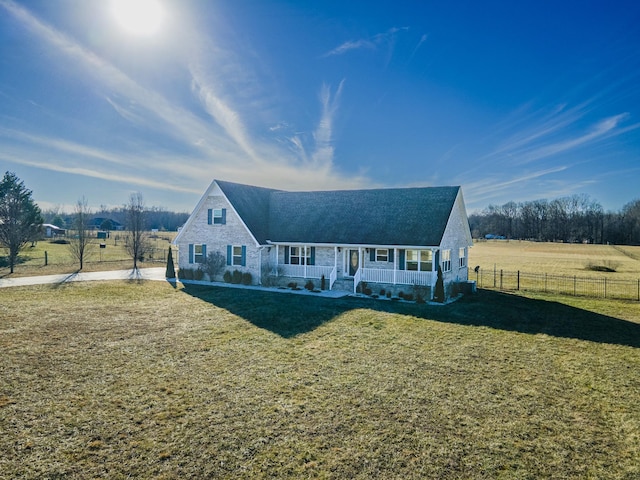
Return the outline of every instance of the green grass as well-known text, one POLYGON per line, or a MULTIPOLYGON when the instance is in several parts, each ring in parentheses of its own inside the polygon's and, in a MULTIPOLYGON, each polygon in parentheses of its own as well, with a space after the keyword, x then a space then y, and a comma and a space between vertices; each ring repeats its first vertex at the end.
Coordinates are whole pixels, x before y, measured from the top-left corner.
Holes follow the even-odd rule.
POLYGON ((440 307, 348 298, 339 300, 218 288, 174 288, 166 283, 102 282, 0 290, 0 478, 11 478, 523 478, 638 478, 640 450, 640 303, 566 298, 560 303, 548 296, 524 297, 485 291, 463 301, 440 307))

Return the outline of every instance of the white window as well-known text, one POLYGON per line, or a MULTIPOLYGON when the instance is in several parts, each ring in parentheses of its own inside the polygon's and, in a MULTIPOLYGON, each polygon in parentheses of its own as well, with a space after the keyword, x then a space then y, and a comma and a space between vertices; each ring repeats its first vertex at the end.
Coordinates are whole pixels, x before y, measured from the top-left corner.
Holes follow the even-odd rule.
POLYGON ((206 247, 205 247, 201 244, 194 244, 194 263, 204 263, 204 251, 206 247))
POLYGON ((232 249, 232 264, 235 265, 243 265, 242 258, 243 260, 242 249, 243 251, 242 246, 233 246, 232 249))
POLYGON ((467 266, 466 249, 467 248, 460 248, 459 251, 459 267, 462 268, 467 266))
POLYGON ((451 270, 451 250, 442 250, 442 269, 445 273, 446 272, 451 270))
POLYGON ((433 255, 431 250, 422 250, 420 253, 420 271, 431 271, 432 269, 432 255, 433 255))
POLYGON ((290 264, 294 265, 298 265, 302 264, 303 258, 301 258, 301 251, 300 247, 290 247, 290 264))
POLYGON ((406 270, 421 271, 432 271, 432 250, 406 250, 405 259, 406 270))
POLYGON ((223 224, 223 209, 213 209, 213 224, 223 224))
POLYGON ((293 265, 311 265, 311 248, 306 248, 306 258, 305 255, 305 247, 296 247, 292 246, 290 249, 289 259, 289 263, 293 265))
POLYGON ((375 258, 377 262, 388 262, 389 260, 389 250, 387 249, 376 249, 376 253, 375 258))

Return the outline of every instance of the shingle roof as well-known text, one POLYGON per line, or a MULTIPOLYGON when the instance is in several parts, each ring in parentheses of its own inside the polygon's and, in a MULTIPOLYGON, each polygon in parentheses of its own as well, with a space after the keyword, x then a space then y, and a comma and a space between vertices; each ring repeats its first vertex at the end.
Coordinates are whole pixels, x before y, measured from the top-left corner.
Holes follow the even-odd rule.
POLYGON ((265 244, 267 240, 275 242, 378 245, 439 246, 460 187, 435 187, 329 191, 289 192, 218 181, 218 184, 259 243, 265 244))
POLYGON ((261 187, 252 186, 223 181, 216 180, 216 182, 241 218, 259 243, 264 245, 269 237, 269 226, 268 222, 269 216, 270 195, 278 190, 261 187))

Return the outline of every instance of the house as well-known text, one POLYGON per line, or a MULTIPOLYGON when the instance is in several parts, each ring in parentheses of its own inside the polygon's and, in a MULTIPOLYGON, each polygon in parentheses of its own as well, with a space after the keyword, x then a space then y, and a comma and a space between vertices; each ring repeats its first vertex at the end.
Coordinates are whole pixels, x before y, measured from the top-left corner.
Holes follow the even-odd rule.
POLYGON ((66 232, 66 230, 55 225, 51 224, 44 224, 42 225, 44 232, 44 236, 47 238, 54 238, 60 236, 65 236, 66 232))
POLYGON ((442 270, 446 289, 449 293, 454 283, 468 281, 467 259, 472 240, 461 187, 400 188, 356 190, 292 192, 214 180, 199 201, 193 212, 173 242, 177 248, 179 269, 198 269, 210 253, 217 252, 226 259, 227 269, 250 273, 253 284, 274 285, 294 281, 303 286, 310 278, 318 288, 323 283, 325 288, 355 291, 363 281, 370 288, 409 292, 416 285, 427 288, 432 299, 439 266, 442 270))

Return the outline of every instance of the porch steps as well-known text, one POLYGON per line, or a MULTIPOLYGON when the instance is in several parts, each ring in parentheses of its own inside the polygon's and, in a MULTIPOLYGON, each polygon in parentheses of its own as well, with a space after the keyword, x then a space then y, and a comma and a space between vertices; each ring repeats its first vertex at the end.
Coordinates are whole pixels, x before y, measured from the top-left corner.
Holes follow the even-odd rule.
POLYGON ((353 279, 345 278, 340 278, 335 281, 333 285, 332 290, 337 290, 353 292, 354 287, 354 283, 353 279))

